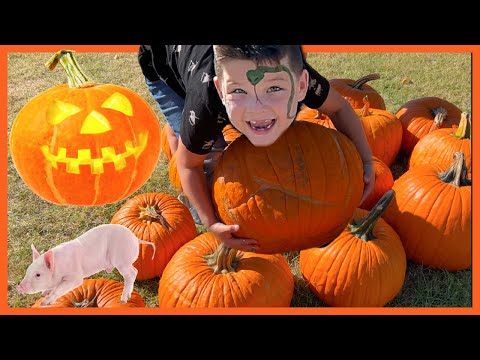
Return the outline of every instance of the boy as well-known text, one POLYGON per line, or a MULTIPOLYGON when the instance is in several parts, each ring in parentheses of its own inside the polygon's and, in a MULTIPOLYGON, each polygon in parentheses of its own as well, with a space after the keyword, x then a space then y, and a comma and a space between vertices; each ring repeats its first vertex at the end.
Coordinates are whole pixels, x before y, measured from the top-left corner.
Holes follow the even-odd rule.
POLYGON ((329 82, 305 62, 299 45, 175 45, 145 46, 139 50, 139 60, 149 88, 164 114, 175 135, 173 142, 176 147, 177 167, 184 192, 197 211, 201 221, 229 247, 244 251, 258 251, 258 242, 254 239, 235 238, 231 235, 238 231, 238 225, 227 225, 220 222, 216 217, 203 168, 204 161, 228 121, 248 138, 254 146, 269 146, 291 125, 297 113, 298 106, 302 102, 309 107, 318 109, 330 117, 336 128, 352 140, 360 154, 364 165, 364 192, 361 201, 370 193, 374 184, 374 172, 371 154, 362 125, 348 102, 329 86, 329 82))

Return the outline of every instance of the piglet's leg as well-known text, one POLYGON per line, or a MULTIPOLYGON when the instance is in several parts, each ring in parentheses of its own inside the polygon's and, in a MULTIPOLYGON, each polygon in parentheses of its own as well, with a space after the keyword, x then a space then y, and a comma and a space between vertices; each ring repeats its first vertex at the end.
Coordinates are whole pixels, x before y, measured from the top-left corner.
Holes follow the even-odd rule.
POLYGON ((133 290, 134 284, 138 270, 131 264, 126 265, 118 266, 117 265, 117 269, 124 279, 124 286, 123 291, 121 297, 121 304, 125 304, 131 297, 131 294, 133 290))
POLYGON ((46 298, 42 301, 41 305, 48 305, 52 303, 57 299, 72 290, 79 286, 83 283, 83 278, 70 278, 64 277, 58 286, 54 288, 46 298))

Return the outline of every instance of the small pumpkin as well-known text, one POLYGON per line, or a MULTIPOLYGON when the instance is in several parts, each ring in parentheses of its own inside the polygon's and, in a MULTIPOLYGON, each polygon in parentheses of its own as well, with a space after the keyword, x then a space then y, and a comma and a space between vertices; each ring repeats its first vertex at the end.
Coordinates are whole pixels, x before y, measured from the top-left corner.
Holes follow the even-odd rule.
POLYGON ((408 166, 411 168, 425 164, 430 164, 435 163, 447 169, 452 161, 453 154, 459 150, 465 155, 465 159, 468 172, 469 179, 471 179, 471 122, 470 115, 465 112, 462 113, 460 122, 458 127, 446 128, 439 129, 424 136, 414 147, 409 160, 408 166))
POLYGON ((150 192, 137 195, 126 202, 113 216, 111 223, 119 224, 128 228, 141 240, 153 242, 156 247, 154 258, 152 260, 153 250, 151 246, 140 244, 139 258, 133 264, 138 271, 137 280, 150 279, 162 275, 166 265, 173 255, 182 245, 191 240, 198 234, 190 211, 179 200, 170 194, 150 192))
POLYGON ((407 102, 397 111, 396 115, 402 125, 402 131, 403 131, 401 148, 404 153, 409 156, 420 139, 431 132, 441 128, 449 128, 454 125, 458 125, 461 117, 461 110, 454 104, 444 99, 437 97, 421 97, 423 98, 414 99, 407 102))
POLYGON ((299 264, 301 272, 312 292, 327 305, 345 307, 375 307, 384 306, 396 296, 403 286, 406 272, 406 254, 399 236, 391 226, 381 218, 383 212, 395 195, 394 190, 388 190, 369 213, 362 209, 356 209, 352 221, 334 241, 326 246, 307 249, 300 252, 299 264))
POLYGON ((386 110, 385 101, 378 91, 366 83, 369 81, 380 79, 380 74, 370 74, 355 80, 342 78, 329 80, 330 86, 334 88, 338 92, 349 102, 353 109, 360 109, 364 106, 363 99, 366 95, 370 100, 370 104, 373 109, 386 110))
POLYGON ((265 147, 254 147, 245 136, 237 139, 226 148, 215 169, 213 177, 213 202, 219 217, 225 224, 239 224, 240 228, 235 236, 258 239, 261 253, 282 253, 321 245, 334 239, 345 228, 360 200, 363 190, 363 165, 359 154, 352 142, 340 132, 305 121, 295 121, 272 145, 265 147))
POLYGON ((319 124, 328 128, 335 129, 335 127, 332 122, 330 118, 326 115, 322 113, 321 113, 316 109, 312 109, 308 107, 305 106, 297 113, 296 120, 301 120, 319 124))
POLYGON ((425 164, 408 170, 396 180, 392 188, 397 195, 385 212, 383 217, 395 230, 399 234, 405 249, 408 259, 428 267, 453 271, 466 269, 471 267, 471 235, 471 182, 467 177, 467 170, 463 152, 455 152, 452 164, 447 170, 435 164, 425 164))
POLYGON ((379 201, 384 194, 393 187, 394 180, 392 172, 388 166, 382 161, 376 157, 372 155, 373 165, 374 163, 375 181, 374 188, 370 193, 358 207, 365 210, 371 210, 375 204, 379 201))
POLYGON ((174 154, 171 158, 169 164, 169 178, 170 182, 173 186, 178 192, 182 192, 183 190, 181 183, 181 180, 179 174, 177 170, 176 159, 176 155, 174 154))
POLYGON ((50 88, 31 99, 18 113, 13 123, 10 135, 10 149, 13 162, 18 173, 27 186, 40 197, 55 204, 89 206, 113 203, 126 198, 143 185, 149 178, 156 166, 160 152, 160 127, 158 119, 149 104, 139 95, 130 89, 112 84, 97 84, 89 80, 80 69, 73 57, 73 51, 63 50, 56 53, 47 64, 52 71, 59 62, 67 71, 68 83, 50 88))
POLYGON ((168 162, 169 161, 170 161, 173 155, 169 144, 168 139, 167 132, 169 131, 168 128, 172 129, 168 123, 164 123, 166 124, 162 127, 161 134, 161 142, 160 147, 161 145, 161 150, 165 156, 168 162))
POLYGON ((239 252, 234 249, 226 248, 210 231, 200 235, 183 246, 177 251, 168 264, 159 282, 158 295, 159 307, 217 308, 222 307, 289 307, 292 298, 294 286, 293 276, 287 261, 281 254, 267 255, 245 252, 239 252))
POLYGON ((87 307, 110 308, 133 307, 146 307, 140 294, 135 291, 132 292, 131 297, 125 304, 121 304, 120 300, 122 293, 124 284, 118 281, 100 278, 98 279, 85 279, 81 285, 59 298, 51 304, 43 306, 41 304, 45 297, 42 297, 34 303, 33 308, 44 307, 79 307, 83 308, 87 307))
POLYGON ((365 134, 373 155, 377 157, 388 166, 392 164, 396 157, 400 149, 402 141, 402 127, 400 122, 397 117, 393 114, 384 110, 372 108, 369 97, 365 96, 363 100, 364 104, 363 108, 355 110, 360 119, 365 132, 365 134))
POLYGON ((242 136, 242 133, 235 128, 230 124, 227 124, 223 129, 222 131, 224 139, 227 143, 230 143, 239 137, 242 136))

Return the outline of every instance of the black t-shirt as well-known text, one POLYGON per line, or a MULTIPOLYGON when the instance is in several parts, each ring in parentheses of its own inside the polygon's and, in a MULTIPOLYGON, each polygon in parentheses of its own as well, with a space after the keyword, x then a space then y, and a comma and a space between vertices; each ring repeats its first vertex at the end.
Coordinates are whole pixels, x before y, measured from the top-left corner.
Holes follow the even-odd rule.
MULTIPOLYGON (((183 110, 183 118, 180 135, 183 142, 189 151, 198 154, 207 154, 222 131, 223 127, 229 123, 227 113, 212 80, 215 75, 212 45, 141 45, 138 54, 138 59, 144 76, 151 81, 162 80, 180 96, 185 99, 185 106, 183 110)), ((304 62, 304 66, 308 70, 310 78, 309 87, 303 103, 310 108, 319 108, 325 100, 330 88, 328 80, 319 74, 308 63, 304 62)))

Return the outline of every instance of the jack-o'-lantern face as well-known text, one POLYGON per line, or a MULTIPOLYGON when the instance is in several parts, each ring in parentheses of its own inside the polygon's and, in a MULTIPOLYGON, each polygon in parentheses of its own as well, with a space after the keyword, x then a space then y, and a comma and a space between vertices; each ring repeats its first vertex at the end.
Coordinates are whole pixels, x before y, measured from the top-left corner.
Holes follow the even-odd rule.
POLYGON ((156 116, 148 103, 137 94, 126 88, 111 84, 75 89, 71 89, 64 85, 54 87, 35 97, 20 111, 12 127, 10 145, 13 160, 18 172, 27 185, 35 192, 46 200, 60 204, 83 205, 99 205, 119 201, 134 192, 148 179, 156 165, 160 151, 160 126, 156 116))

